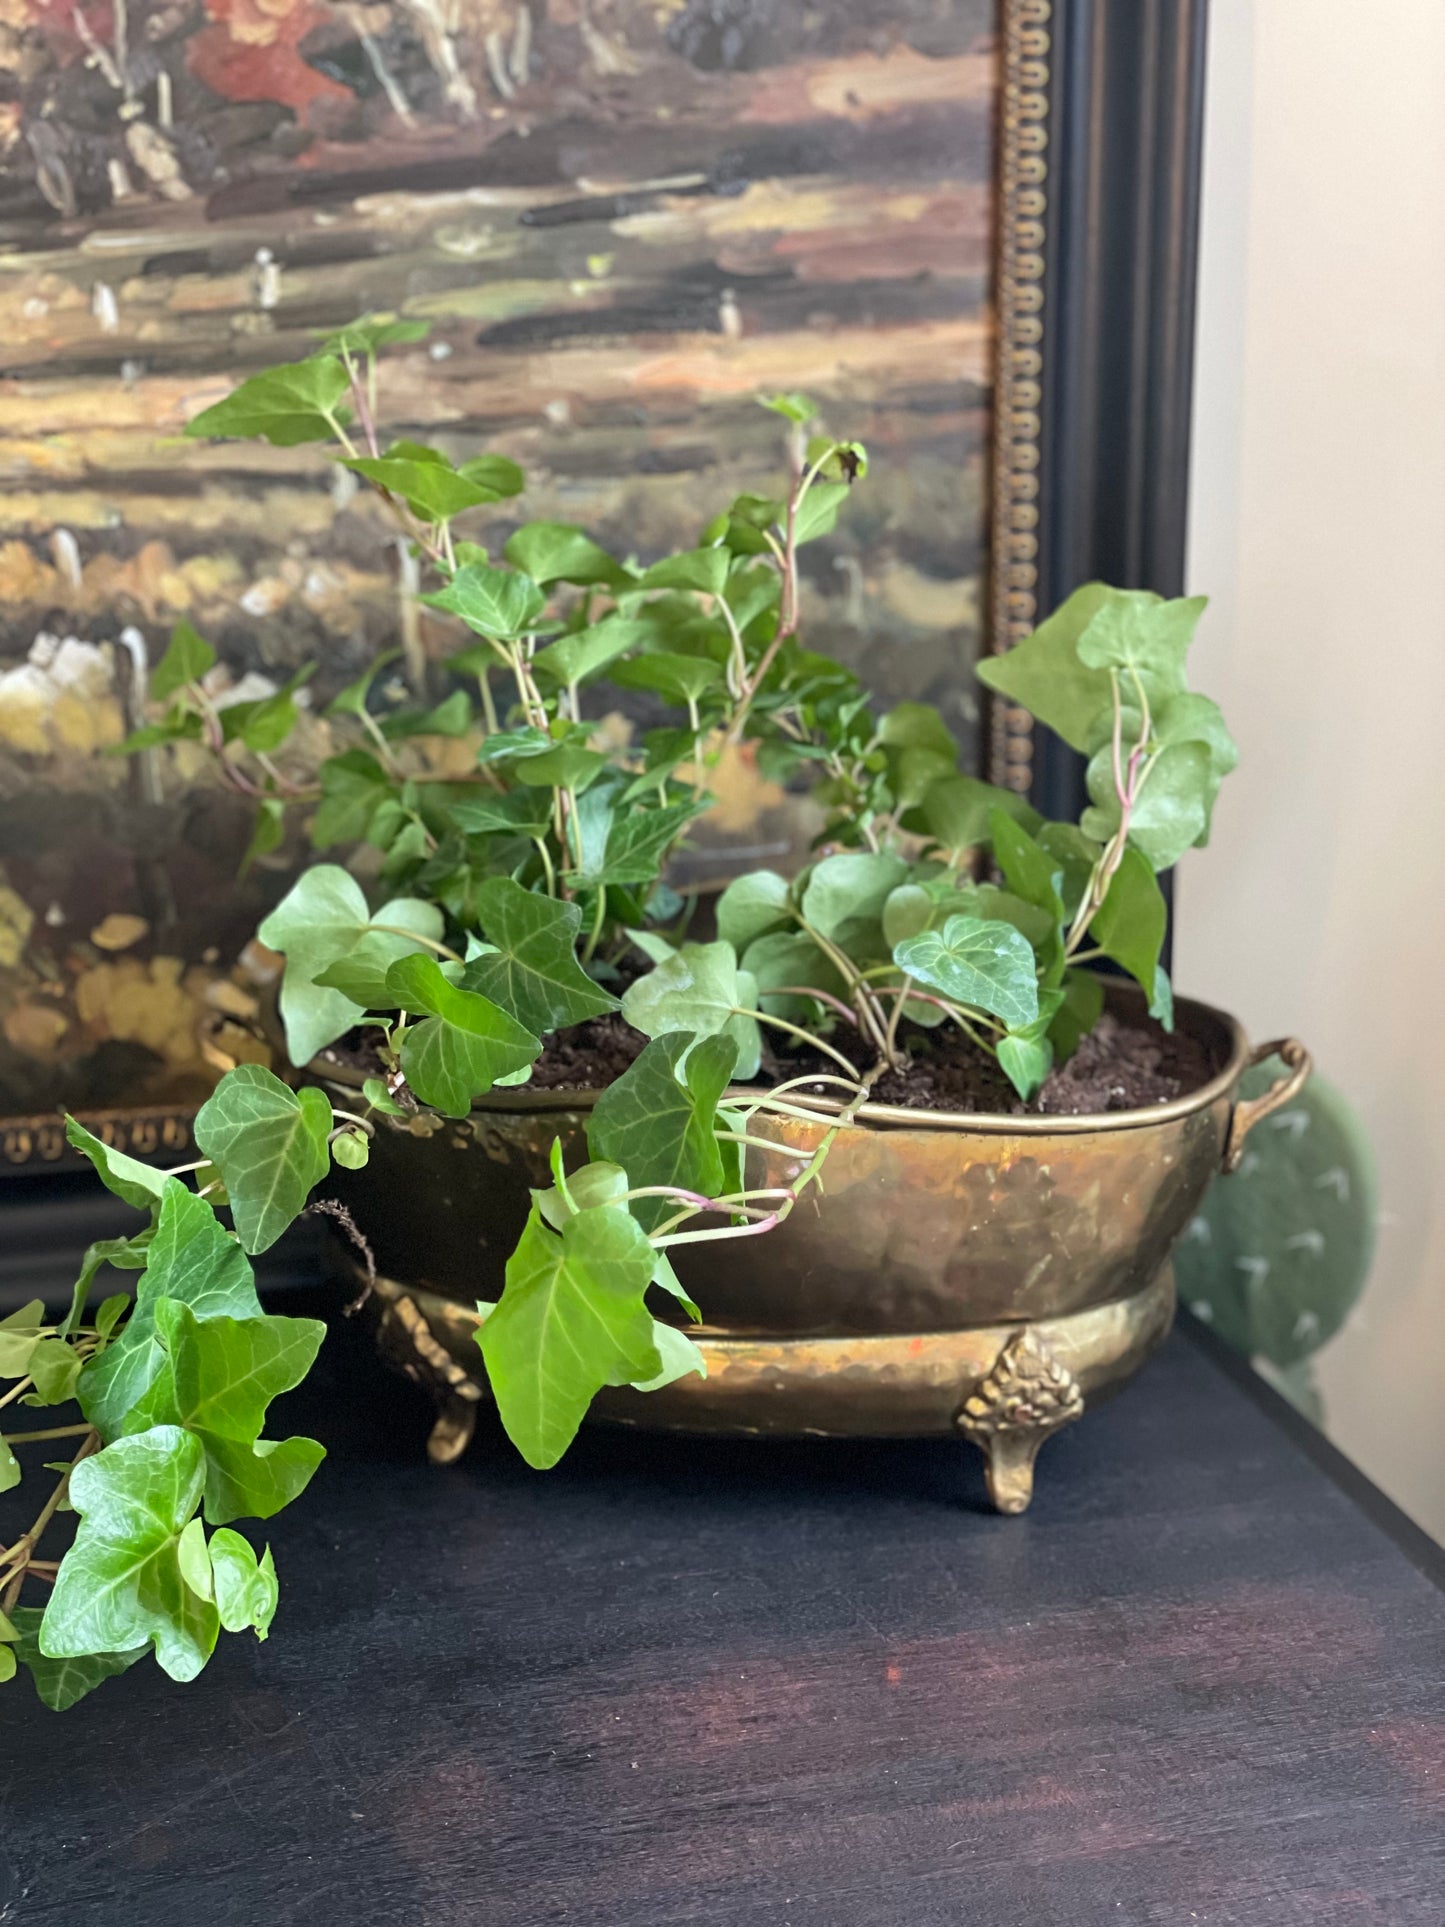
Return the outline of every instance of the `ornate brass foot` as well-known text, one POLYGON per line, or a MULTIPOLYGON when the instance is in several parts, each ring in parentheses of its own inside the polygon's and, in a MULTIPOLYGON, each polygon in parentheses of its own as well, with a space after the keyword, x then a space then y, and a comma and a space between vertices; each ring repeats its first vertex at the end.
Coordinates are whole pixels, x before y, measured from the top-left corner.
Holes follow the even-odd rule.
POLYGON ((406 1374, 433 1393, 439 1413, 428 1439, 428 1456, 436 1464, 450 1464, 460 1457, 470 1443, 475 1427, 478 1405, 484 1394, 482 1386, 470 1377, 437 1340, 416 1302, 388 1280, 377 1279, 377 1292, 385 1302, 380 1341, 406 1374))
POLYGON ((475 1428, 478 1406, 477 1400, 452 1395, 441 1400, 439 1412, 428 1439, 427 1452, 433 1464, 449 1464, 458 1459, 470 1444, 475 1428))
POLYGON ((989 1373, 976 1387, 955 1418, 957 1428, 983 1451, 990 1500, 1001 1513, 1018 1514, 1027 1509, 1033 1494, 1035 1458, 1044 1440, 1083 1412, 1082 1391, 1071 1373, 1059 1363, 1033 1328, 1025 1327, 1003 1345, 989 1373))

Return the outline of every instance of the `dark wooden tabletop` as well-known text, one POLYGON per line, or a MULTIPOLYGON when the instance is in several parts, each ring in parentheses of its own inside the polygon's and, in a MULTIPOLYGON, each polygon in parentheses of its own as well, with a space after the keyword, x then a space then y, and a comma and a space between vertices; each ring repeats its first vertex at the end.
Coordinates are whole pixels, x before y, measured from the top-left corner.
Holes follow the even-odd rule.
POLYGON ((1445 1920, 1445 1605, 1426 1549, 1359 1480, 1332 1478, 1330 1454, 1180 1333, 1133 1389, 1046 1447, 1034 1509, 1020 1520, 988 1515, 971 1451, 947 1444, 734 1444, 595 1433, 553 1475, 530 1474, 493 1434, 445 1472, 423 1461, 428 1408, 343 1326, 286 1417, 327 1440, 331 1454, 307 1497, 273 1525, 283 1602, 269 1643, 228 1638, 200 1682, 178 1688, 147 1663, 64 1715, 48 1715, 19 1682, 0 1701, 0 1922, 36 1927, 543 1927, 1055 1927, 1440 1927, 1445 1920))

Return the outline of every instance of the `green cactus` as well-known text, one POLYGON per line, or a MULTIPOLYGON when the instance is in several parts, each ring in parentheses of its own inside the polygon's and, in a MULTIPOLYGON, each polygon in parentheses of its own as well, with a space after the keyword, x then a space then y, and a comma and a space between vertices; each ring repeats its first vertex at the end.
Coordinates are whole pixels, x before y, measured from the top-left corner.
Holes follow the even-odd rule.
MULTIPOLYGON (((1280 1388, 1308 1409, 1308 1375, 1298 1369, 1340 1329, 1364 1287, 1374 1253, 1378 1185, 1372 1155, 1361 1121, 1338 1091, 1316 1073, 1296 1099, 1254 1126, 1237 1172, 1216 1180, 1174 1254, 1180 1300, 1231 1344, 1269 1367, 1280 1388)), ((1245 1075, 1242 1096, 1257 1097, 1284 1070, 1277 1057, 1245 1075)))

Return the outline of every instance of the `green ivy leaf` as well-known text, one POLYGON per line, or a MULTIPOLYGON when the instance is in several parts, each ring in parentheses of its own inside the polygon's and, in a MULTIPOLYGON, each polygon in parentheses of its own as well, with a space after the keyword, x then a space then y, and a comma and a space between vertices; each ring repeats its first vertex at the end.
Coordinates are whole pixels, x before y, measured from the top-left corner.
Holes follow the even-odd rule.
POLYGON ((802 393, 790 392, 768 397, 759 397, 760 405, 798 425, 805 424, 818 416, 818 405, 802 393))
POLYGON ((757 1020, 747 1013, 757 1008, 756 986, 746 972, 739 969, 732 944, 722 941, 706 944, 688 943, 628 988, 621 1003, 625 1020, 654 1040, 670 1032, 688 1031, 700 1038, 725 1037, 737 1047, 736 1075, 744 1080, 756 1074, 762 1045, 757 1020))
MULTIPOLYGON (((644 1049, 632 1066, 605 1090, 594 1107, 586 1129, 592 1158, 622 1166, 637 1187, 675 1186, 710 1196, 723 1195, 724 1161, 715 1136, 718 1104, 734 1071, 737 1050, 732 1039, 721 1035, 696 1041, 686 1032, 658 1037, 644 1049)), ((676 1206, 666 1199, 635 1199, 631 1214, 650 1231, 676 1212, 676 1206)))
POLYGON ((564 1178, 560 1167, 561 1151, 560 1140, 553 1139, 551 1162, 557 1182, 548 1189, 532 1189, 532 1202, 547 1225, 560 1232, 569 1218, 583 1210, 620 1204, 630 1185, 628 1174, 618 1165, 604 1161, 591 1161, 564 1178))
POLYGON ((22 1469, 9 1444, 0 1437, 0 1493, 11 1490, 21 1483, 22 1469))
POLYGON ((644 1392, 656 1391, 690 1374, 707 1377, 706 1359, 699 1347, 683 1330, 653 1318, 652 1335, 661 1363, 661 1369, 653 1376, 645 1380, 634 1380, 635 1389, 644 1392))
POLYGON ((723 680, 723 668, 707 658, 657 651, 614 664, 609 679, 619 687, 643 689, 656 692, 675 705, 686 707, 690 701, 695 702, 723 680))
POLYGON ((537 654, 533 662, 534 673, 553 686, 571 686, 585 683, 620 656, 643 641, 650 632, 648 623, 613 614, 594 625, 562 635, 537 654))
POLYGON ((22 1378, 28 1375, 32 1356, 48 1330, 43 1302, 36 1298, 0 1320, 0 1378, 22 1378))
POLYGON ((199 740, 203 733, 202 719, 196 711, 174 708, 158 723, 145 726, 131 733, 119 743, 107 748, 104 753, 110 755, 126 755, 184 740, 199 740))
POLYGON ((465 689, 457 689, 430 709, 398 712, 383 719, 380 726, 385 738, 402 740, 418 736, 437 735, 456 738, 466 735, 473 728, 474 714, 471 698, 465 689))
POLYGON ((420 342, 430 333, 430 323, 420 320, 402 320, 391 314, 378 313, 354 322, 324 340, 321 352, 328 355, 371 356, 387 346, 420 342))
POLYGON ((341 690, 328 704, 325 712, 328 717, 348 713, 362 718, 367 712, 370 692, 376 677, 384 667, 399 659, 402 653, 399 648, 391 648, 376 656, 361 675, 341 690))
POLYGON ((271 754, 283 745, 295 727, 299 712, 294 693, 314 674, 314 665, 307 665, 269 696, 254 701, 229 703, 218 710, 224 740, 228 743, 239 739, 252 752, 271 754))
POLYGON ((757 871, 733 879, 718 899, 716 914, 719 937, 732 944, 739 957, 756 938, 789 924, 793 919, 788 881, 775 871, 757 871))
POLYGON ((1020 1098, 1025 1102, 1031 1101, 1046 1080, 1053 1063, 1053 1049, 1047 1034, 1036 1035, 1031 1031, 1011 1033, 1000 1039, 998 1046, 998 1061, 1020 1098))
POLYGON ((524 472, 518 464, 509 458, 494 454, 483 454, 459 465, 458 472, 466 481, 487 491, 489 500, 494 501, 512 498, 523 492, 525 485, 524 472))
POLYGON ((180 1535, 200 1504, 204 1480, 204 1456, 199 1440, 179 1427, 163 1426, 116 1443, 76 1466, 70 1481, 70 1496, 80 1520, 75 1541, 62 1562, 40 1630, 40 1651, 49 1659, 75 1659, 127 1653, 149 1641, 163 1670, 178 1682, 195 1678, 209 1659, 220 1630, 215 1605, 194 1593, 182 1577, 179 1556, 180 1535))
POLYGON ((760 1007, 778 1017, 808 1027, 832 1028, 833 1014, 819 1002, 798 996, 777 994, 777 986, 809 986, 846 1000, 846 989, 838 970, 807 934, 801 931, 773 930, 753 940, 742 957, 743 967, 755 982, 760 1007))
POLYGON ((334 437, 337 422, 345 423, 350 415, 340 406, 350 384, 342 362, 323 353, 298 363, 275 367, 243 382, 226 398, 202 411, 188 423, 184 432, 188 438, 246 438, 257 436, 283 448, 334 437))
POLYGON ((393 786, 375 757, 363 749, 351 749, 324 761, 318 774, 323 793, 312 823, 311 842, 319 850, 340 843, 365 840, 379 806, 393 794, 393 786))
POLYGON ((1090 1033, 1096 1025, 1104 1007, 1104 988, 1102 980, 1089 969, 1078 967, 1067 970, 1062 984, 1063 1000, 1051 1021, 1048 1034, 1058 1062, 1066 1062, 1073 1054, 1082 1038, 1090 1033))
POLYGON ((354 1127, 339 1132, 332 1142, 331 1150, 334 1161, 338 1166, 352 1171, 364 1169, 369 1161, 370 1139, 366 1132, 354 1127))
POLYGON ((577 742, 560 742, 536 754, 520 757, 515 766, 515 779, 526 786, 551 789, 566 788, 581 792, 611 765, 607 755, 589 749, 577 742))
POLYGON ((453 824, 465 834, 502 834, 532 836, 541 835, 551 826, 547 799, 539 792, 518 790, 505 793, 482 793, 453 805, 449 813, 453 824))
POLYGON ((199 1439, 205 1454, 204 1503, 206 1520, 221 1525, 239 1517, 269 1518, 301 1493, 324 1456, 324 1447, 310 1438, 265 1441, 259 1438, 270 1400, 300 1384, 312 1367, 326 1328, 320 1321, 271 1315, 199 1319, 187 1304, 163 1298, 155 1306, 156 1333, 166 1353, 164 1365, 123 1422, 127 1436, 158 1425, 183 1427, 199 1439))
POLYGON ((468 964, 461 983, 466 990, 479 992, 537 1036, 618 1009, 617 1000, 602 990, 583 972, 574 950, 582 919, 578 907, 527 889, 508 877, 492 877, 482 884, 476 896, 479 924, 492 948, 468 964))
POLYGON ((504 550, 507 560, 543 585, 561 580, 579 586, 600 585, 611 589, 632 588, 634 580, 628 571, 581 530, 562 523, 541 521, 524 525, 509 538, 504 550))
POLYGON ((805 923, 856 959, 881 948, 881 916, 890 893, 908 879, 909 866, 902 858, 885 853, 846 852, 823 858, 809 870, 801 902, 801 913, 805 923))
POLYGON ((68 1337, 79 1328, 91 1295, 91 1286, 103 1264, 113 1264, 119 1272, 142 1272, 150 1252, 150 1231, 145 1230, 132 1237, 100 1237, 86 1248, 81 1263, 81 1276, 76 1280, 67 1312, 60 1326, 60 1336, 68 1337))
MULTIPOLYGON (((1203 695, 1186 692, 1163 700, 1151 709, 1150 746, 1167 749, 1185 743, 1202 744, 1208 753, 1208 774, 1203 796, 1205 827, 1197 843, 1206 845, 1213 808, 1222 779, 1238 765, 1238 751, 1217 704, 1203 695)), ((1100 718, 1093 743, 1096 782, 1112 791, 1112 716, 1100 718)), ((1143 718, 1138 708, 1126 702, 1121 709, 1122 737, 1126 743, 1138 742, 1143 718)))
POLYGON ((390 966, 404 956, 430 953, 430 944, 441 940, 445 918, 436 904, 417 898, 396 898, 383 905, 347 952, 315 975, 315 984, 339 990, 361 1010, 389 1010, 390 996, 387 979, 390 966))
POLYGON ((731 559, 725 549, 706 547, 669 556, 648 568, 634 587, 637 592, 673 589, 720 595, 727 582, 731 559))
POLYGON ((259 1640, 266 1640, 278 1601, 278 1586, 270 1546, 266 1547, 260 1561, 247 1540, 234 1531, 224 1527, 213 1534, 209 1546, 216 1604, 222 1627, 233 1634, 252 1628, 259 1640))
MULTIPOLYGON (((258 928, 261 942, 287 956, 280 1003, 291 1060, 301 1066, 354 1025, 365 1009, 343 993, 315 981, 335 962, 353 952, 375 921, 415 930, 419 935, 440 937, 442 924, 437 907, 404 897, 385 905, 372 917, 358 882, 339 865, 317 864, 302 872, 289 892, 258 928), (403 923, 402 917, 421 918, 421 922, 403 923)), ((364 953, 373 956, 387 952, 384 941, 364 953)), ((424 946, 412 945, 397 954, 424 946)))
POLYGON ((641 1226, 627 1210, 604 1205, 568 1218, 560 1234, 548 1228, 535 1208, 507 1267, 504 1294, 480 1330, 479 1343, 504 1427, 528 1463, 541 1470, 556 1464, 571 1442, 592 1399, 600 1388, 653 1378, 663 1369, 644 1296, 653 1274, 653 1251, 641 1226))
POLYGON ((242 1064, 225 1076, 197 1115, 194 1129, 197 1146, 222 1174, 240 1242, 250 1254, 267 1250, 302 1211, 312 1189, 329 1171, 328 1137, 332 1126, 332 1109, 324 1092, 311 1086, 295 1092, 260 1064, 242 1064))
POLYGON ((1072 824, 1043 822, 1032 831, 1034 839, 1052 860, 1062 876, 1061 891, 1067 915, 1071 917, 1078 910, 1103 847, 1072 824))
POLYGON ((574 880, 587 885, 622 885, 652 882, 659 874, 662 860, 684 828, 710 805, 707 799, 694 800, 648 809, 635 809, 611 816, 608 823, 605 844, 596 867, 584 867, 577 872, 574 880))
POLYGON ((1089 740, 1100 711, 1112 710, 1112 687, 1108 671, 1081 662, 1078 643, 1096 616, 1120 593, 1101 583, 1084 584, 1026 638, 1004 654, 988 657, 977 663, 976 674, 986 686, 1023 707, 1075 749, 1082 752, 1092 747, 1089 740))
POLYGON ((398 441, 379 457, 342 458, 341 465, 404 501, 413 514, 426 524, 442 522, 471 509, 500 499, 492 490, 461 475, 439 451, 408 441, 398 441))
POLYGON ((1089 933, 1094 944, 1132 976, 1152 1000, 1155 992, 1155 981, 1167 925, 1167 907, 1152 866, 1139 850, 1127 846, 1101 907, 1091 923, 1089 933))
POLYGON ((451 1117, 466 1117, 473 1098, 486 1092, 498 1078, 530 1066, 541 1050, 540 1039, 485 996, 450 984, 432 959, 412 955, 393 965, 388 978, 390 997, 406 1013, 423 1013, 423 1021, 407 1026, 401 1050, 401 1066, 409 1085, 419 1098, 451 1117))
POLYGON ((51 1710, 64 1712, 108 1678, 119 1675, 146 1655, 146 1645, 140 1644, 125 1652, 99 1653, 64 1659, 51 1659, 40 1651, 39 1636, 45 1614, 42 1608, 15 1607, 12 1617, 18 1636, 14 1655, 31 1674, 39 1698, 51 1710))
MULTIPOLYGON (((1131 816, 1128 841, 1145 856, 1156 871, 1171 867, 1185 851, 1206 836, 1212 797, 1210 751, 1204 743, 1189 741, 1162 749, 1143 782, 1131 816)), ((1105 749, 1092 758, 1085 776, 1094 806, 1084 812, 1080 824, 1086 834, 1105 842, 1118 830, 1122 812, 1114 785, 1110 753, 1105 749)))
POLYGON ((1086 669, 1121 672, 1126 699, 1137 674, 1152 702, 1185 692, 1185 657, 1206 604, 1207 597, 1164 599, 1149 591, 1111 589, 1078 638, 1076 655, 1086 669))
POLYGON ((957 763, 958 747, 952 734, 935 706, 912 701, 905 701, 897 705, 883 716, 879 725, 879 738, 886 746, 897 749, 920 748, 930 749, 947 758, 951 766, 957 763))
POLYGON ((474 632, 501 641, 514 640, 533 630, 545 607, 546 597, 531 576, 475 562, 460 567, 443 590, 422 599, 427 605, 456 615, 474 632))
POLYGON ((836 524, 838 512, 850 493, 849 483, 814 481, 796 508, 794 524, 794 543, 799 545, 832 532, 836 524))
POLYGON ((150 674, 149 695, 155 701, 162 702, 189 684, 199 682, 216 663, 216 652, 187 621, 182 620, 173 627, 166 651, 150 674))
POLYGON ((1022 1029, 1034 1023, 1040 1014, 1034 952, 1022 934, 1007 923, 958 915, 949 917, 941 931, 927 930, 895 946, 893 958, 898 967, 922 985, 966 1006, 993 1013, 1012 1029, 1022 1029))
POLYGON ((134 1309, 119 1337, 83 1366, 77 1393, 84 1414, 107 1440, 120 1435, 128 1412, 164 1368, 167 1358, 155 1329, 155 1308, 162 1298, 181 1300, 202 1320, 224 1315, 243 1319, 261 1316, 250 1265, 238 1242, 218 1222, 208 1203, 173 1178, 161 1203, 147 1265, 139 1281, 134 1309))
POLYGON ((37 1402, 46 1406, 63 1404, 74 1396, 83 1361, 70 1344, 55 1336, 41 1339, 31 1354, 28 1366, 37 1402))
POLYGON ((1001 809, 990 813, 990 832, 995 856, 1011 894, 1042 912, 1047 921, 1047 933, 1042 944, 1037 947, 1042 983, 1051 987, 1061 981, 1065 967, 1064 932, 1065 907, 1061 892, 1063 876, 1058 864, 1034 839, 1001 809))
POLYGON ((109 1147, 71 1116, 66 1116, 66 1137, 70 1145, 89 1160, 107 1189, 137 1209, 150 1211, 171 1181, 163 1173, 109 1147))
POLYGON ((990 818, 995 808, 1032 834, 1043 820, 1025 799, 1017 793, 963 774, 953 774, 930 784, 921 801, 921 811, 928 831, 947 850, 954 851, 987 846, 990 841, 990 818))
POLYGON ((214 1583, 203 1520, 198 1514, 189 1521, 180 1534, 177 1549, 177 1554, 182 1578, 188 1587, 201 1598, 214 1601, 214 1583))

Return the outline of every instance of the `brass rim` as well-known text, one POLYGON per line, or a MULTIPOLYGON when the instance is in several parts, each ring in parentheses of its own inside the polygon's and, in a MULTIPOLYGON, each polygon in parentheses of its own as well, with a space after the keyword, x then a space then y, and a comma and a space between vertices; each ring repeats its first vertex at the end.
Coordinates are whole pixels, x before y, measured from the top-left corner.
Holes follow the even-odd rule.
MULTIPOLYGON (((1153 1107, 1115 1112, 1052 1116, 949 1112, 872 1104, 860 1107, 856 1124, 930 1131, 942 1130, 1021 1136, 1047 1136, 1130 1130, 1172 1122, 1209 1109, 1220 1099, 1230 1097, 1250 1057, 1250 1044, 1239 1022, 1228 1013, 1193 999, 1178 999, 1177 1014, 1195 1016, 1224 1029, 1231 1045, 1226 1065, 1198 1089, 1153 1107)), ((492 1091, 474 1103, 472 1113, 575 1113, 590 1110, 603 1093, 593 1090, 529 1091, 523 1086, 511 1092, 492 1091)), ((363 1074, 346 1066, 328 1065, 318 1058, 307 1068, 320 1079, 351 1089, 359 1088, 363 1074)), ((1110 999, 1142 1003, 1142 993, 1133 984, 1110 982, 1107 988, 1110 999)), ((811 1095, 800 1101, 823 1117, 836 1114, 843 1104, 830 1098, 811 1095)), ((765 1087, 737 1086, 726 1094, 731 1101, 744 1101, 767 1094, 765 1087)))

